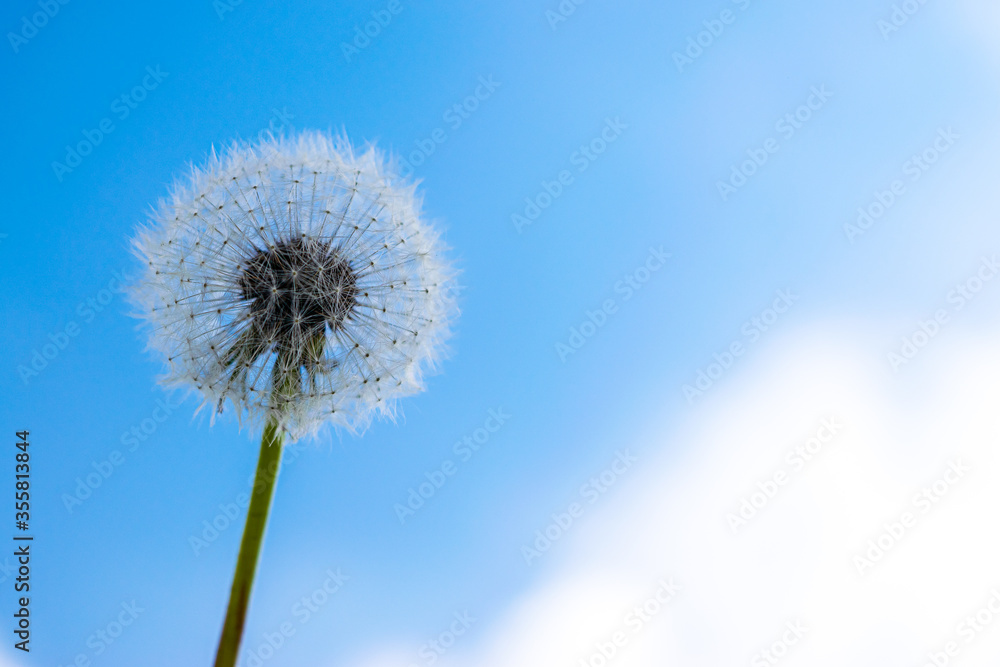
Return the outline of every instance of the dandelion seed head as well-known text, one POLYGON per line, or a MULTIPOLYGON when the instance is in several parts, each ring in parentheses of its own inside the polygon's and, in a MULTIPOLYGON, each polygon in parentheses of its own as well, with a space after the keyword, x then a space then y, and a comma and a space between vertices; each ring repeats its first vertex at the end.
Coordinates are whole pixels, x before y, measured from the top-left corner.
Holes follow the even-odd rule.
POLYGON ((445 249, 433 227, 423 221, 414 183, 401 181, 383 155, 373 148, 357 153, 346 140, 314 132, 290 138, 266 138, 258 144, 236 144, 220 156, 213 150, 207 163, 177 181, 168 199, 159 202, 132 244, 145 269, 130 294, 149 330, 149 346, 166 360, 165 386, 193 389, 216 414, 230 405, 242 420, 257 425, 272 417, 293 437, 314 433, 325 423, 356 430, 364 430, 373 415, 393 417, 397 399, 423 390, 423 374, 434 366, 455 316, 455 274, 444 257, 445 249))

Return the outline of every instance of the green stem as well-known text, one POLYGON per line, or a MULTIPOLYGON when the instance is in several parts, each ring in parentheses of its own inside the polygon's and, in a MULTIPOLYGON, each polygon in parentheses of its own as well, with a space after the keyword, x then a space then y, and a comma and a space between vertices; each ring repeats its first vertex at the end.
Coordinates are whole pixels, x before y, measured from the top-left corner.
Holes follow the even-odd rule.
POLYGON ((242 636, 257 563, 265 531, 282 452, 283 432, 278 430, 277 422, 271 418, 266 424, 262 438, 260 454, 245 527, 241 543, 226 616, 214 667, 234 667, 242 636))

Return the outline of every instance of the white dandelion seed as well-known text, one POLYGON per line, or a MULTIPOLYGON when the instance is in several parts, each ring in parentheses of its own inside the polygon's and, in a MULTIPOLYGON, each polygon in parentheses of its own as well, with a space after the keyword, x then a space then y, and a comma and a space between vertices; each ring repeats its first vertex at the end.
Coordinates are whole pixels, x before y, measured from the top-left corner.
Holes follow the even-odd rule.
POLYGON ((443 258, 444 248, 435 230, 423 221, 414 184, 401 183, 383 156, 373 148, 356 154, 347 141, 315 132, 292 138, 269 138, 256 145, 238 144, 220 156, 213 151, 208 163, 174 185, 170 198, 154 208, 150 222, 132 243, 146 270, 131 294, 151 328, 150 347, 164 355, 168 369, 163 384, 195 389, 215 413, 228 404, 254 426, 271 420, 292 437, 313 433, 324 423, 363 430, 373 413, 391 417, 396 399, 422 391, 422 375, 434 363, 456 313, 453 297, 454 273, 443 258))
POLYGON ((392 416, 396 399, 422 390, 422 375, 434 362, 454 317, 454 274, 443 258, 444 248, 433 229, 422 221, 414 184, 403 183, 374 148, 357 155, 346 140, 308 132, 297 137, 263 140, 260 145, 238 144, 175 184, 169 200, 160 202, 133 244, 146 269, 131 294, 151 328, 150 346, 164 355, 168 368, 163 383, 195 390, 216 413, 230 403, 242 420, 264 425, 259 459, 215 666, 235 666, 286 434, 295 439, 329 422, 355 430, 365 427, 373 414, 392 416))

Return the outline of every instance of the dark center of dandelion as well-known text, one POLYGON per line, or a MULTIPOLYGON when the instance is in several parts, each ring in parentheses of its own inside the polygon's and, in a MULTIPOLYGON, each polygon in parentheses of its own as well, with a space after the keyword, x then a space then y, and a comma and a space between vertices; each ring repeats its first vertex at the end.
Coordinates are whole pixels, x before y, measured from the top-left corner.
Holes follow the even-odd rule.
POLYGON ((338 248, 329 243, 302 238, 279 242, 272 248, 259 252, 248 263, 239 281, 239 286, 244 298, 250 301, 250 311, 259 332, 285 350, 294 350, 323 334, 326 324, 332 329, 339 328, 358 301, 357 276, 338 248))

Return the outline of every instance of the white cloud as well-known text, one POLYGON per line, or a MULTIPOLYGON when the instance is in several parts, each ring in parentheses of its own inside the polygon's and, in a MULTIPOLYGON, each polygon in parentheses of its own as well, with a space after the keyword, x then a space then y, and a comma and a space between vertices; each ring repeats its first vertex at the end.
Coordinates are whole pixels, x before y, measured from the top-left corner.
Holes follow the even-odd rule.
POLYGON ((649 452, 613 493, 599 503, 535 567, 545 568, 539 584, 495 621, 479 644, 449 653, 437 664, 494 667, 580 665, 620 630, 629 641, 607 664, 613 667, 751 664, 755 653, 783 637, 787 622, 800 622, 808 631, 781 662, 811 666, 924 665, 927 651, 941 651, 949 640, 957 640, 960 653, 950 664, 981 666, 1000 653, 1000 614, 969 644, 957 635, 956 625, 987 603, 992 588, 1000 589, 1000 524, 995 520, 1000 503, 1000 378, 1000 349, 995 339, 971 335, 956 327, 937 339, 897 375, 888 368, 883 339, 826 326, 771 339, 737 374, 713 389, 681 425, 664 428, 660 422, 635 449, 649 452), (736 536, 727 524, 725 515, 779 469, 791 477, 736 536), (906 510, 918 520, 862 577, 851 560, 890 523, 898 521, 906 510), (638 633, 622 621, 631 608, 650 598, 663 578, 673 577, 683 590, 638 633), (785 453, 813 435, 826 417, 841 419, 845 428, 796 474, 785 453), (936 480, 959 458, 970 467, 924 515, 912 496, 936 480))

